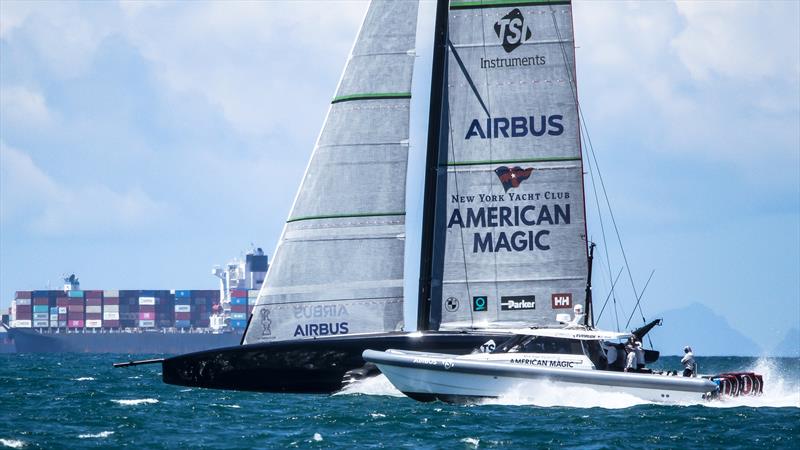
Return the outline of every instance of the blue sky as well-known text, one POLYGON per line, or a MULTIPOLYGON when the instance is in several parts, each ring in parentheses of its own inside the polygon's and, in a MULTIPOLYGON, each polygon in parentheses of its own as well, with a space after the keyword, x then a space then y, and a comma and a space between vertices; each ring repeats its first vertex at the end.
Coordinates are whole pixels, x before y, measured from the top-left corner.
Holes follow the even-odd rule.
MULTIPOLYGON (((216 288, 210 269, 257 243, 272 253, 366 6, 364 2, 85 2, 2 2, 0 6, 0 303, 5 308, 16 290, 57 286, 62 272, 77 272, 85 288, 216 288)), ((579 2, 574 6, 580 101, 637 285, 640 290, 651 270, 656 271, 643 301, 647 315, 700 302, 767 349, 800 323, 800 27, 798 2, 769 2, 579 2)), ((602 299, 608 288, 608 264, 600 257, 595 284, 602 299)), ((621 280, 617 292, 627 314, 632 306, 630 283, 621 280)), ((590 201, 590 236, 602 241, 593 208, 590 201)), ((622 265, 618 250, 610 252, 613 275, 622 265)))

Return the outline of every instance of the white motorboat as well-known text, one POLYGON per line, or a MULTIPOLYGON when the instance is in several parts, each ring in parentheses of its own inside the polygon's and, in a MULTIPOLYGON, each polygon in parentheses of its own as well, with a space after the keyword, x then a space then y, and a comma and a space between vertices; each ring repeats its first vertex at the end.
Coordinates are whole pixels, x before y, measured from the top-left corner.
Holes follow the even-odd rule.
POLYGON ((490 342, 487 351, 458 356, 446 354, 396 350, 379 351, 367 350, 362 354, 364 359, 375 364, 394 386, 406 395, 420 401, 442 400, 452 402, 471 402, 483 398, 498 398, 510 393, 529 392, 533 397, 543 382, 551 382, 557 387, 587 387, 597 391, 629 394, 647 401, 671 403, 695 402, 725 395, 756 394, 761 392, 762 379, 759 375, 742 373, 691 377, 680 376, 675 372, 659 372, 641 368, 636 372, 624 372, 608 361, 609 349, 621 346, 614 341, 624 341, 636 337, 632 334, 596 330, 575 326, 579 318, 568 328, 513 329, 513 337, 495 347, 490 342))

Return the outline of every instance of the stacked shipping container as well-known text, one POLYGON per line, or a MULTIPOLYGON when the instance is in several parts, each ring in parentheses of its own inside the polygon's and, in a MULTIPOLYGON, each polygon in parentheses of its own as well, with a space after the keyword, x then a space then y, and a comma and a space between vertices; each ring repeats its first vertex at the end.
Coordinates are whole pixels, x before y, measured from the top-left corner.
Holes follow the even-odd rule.
POLYGON ((245 289, 233 289, 230 291, 231 307, 231 326, 234 328, 241 329, 246 328, 248 313, 248 291, 245 289))
POLYGON ((103 292, 102 313, 103 327, 108 328, 117 328, 120 326, 119 303, 120 305, 119 296, 119 291, 115 290, 107 290, 103 292))
POLYGON ((122 290, 90 291, 72 290, 67 292, 50 290, 51 291, 16 291, 11 311, 13 320, 12 325, 21 328, 67 328, 71 329, 130 328, 207 328, 210 324, 210 315, 219 307, 220 299, 219 290, 181 290, 177 291, 155 290, 122 290))
POLYGON ((11 314, 14 319, 13 326, 24 328, 29 328, 33 325, 32 306, 32 292, 28 291, 17 291, 15 294, 15 308, 12 308, 11 314))

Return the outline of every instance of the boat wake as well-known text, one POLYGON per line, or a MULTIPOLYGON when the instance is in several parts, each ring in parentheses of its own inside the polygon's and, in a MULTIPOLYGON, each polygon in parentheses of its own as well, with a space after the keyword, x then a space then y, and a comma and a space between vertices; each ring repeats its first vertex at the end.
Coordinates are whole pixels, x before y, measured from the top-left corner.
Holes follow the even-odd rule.
POLYGON ((392 385, 390 381, 383 374, 359 380, 349 384, 339 391, 332 395, 352 395, 356 394, 365 395, 404 397, 404 395, 392 385))
MULTIPOLYGON (((549 406, 584 408, 594 408, 619 409, 648 404, 661 404, 644 400, 631 394, 599 391, 589 387, 564 387, 548 381, 527 382, 522 386, 508 392, 499 398, 482 401, 481 404, 549 406)), ((696 405, 714 408, 749 407, 791 407, 800 408, 800 384, 786 371, 780 369, 775 362, 765 359, 759 359, 748 371, 764 374, 764 393, 759 396, 744 396, 724 398, 712 401, 701 401, 690 403, 673 403, 672 406, 692 406, 696 405)))
POLYGON ((17 449, 22 448, 27 444, 24 441, 12 439, 8 439, 0 438, 0 445, 1 445, 5 447, 13 448, 17 449))
POLYGON ((652 403, 630 394, 624 393, 598 391, 590 387, 564 387, 550 381, 530 381, 510 390, 500 397, 495 399, 486 399, 479 403, 489 405, 525 405, 547 407, 601 408, 612 409, 620 409, 645 404, 652 403))
MULTIPOLYGON (((763 395, 757 396, 745 396, 726 398, 719 401, 700 403, 705 406, 719 408, 742 407, 777 407, 781 408, 788 407, 800 408, 800 382, 795 375, 793 376, 790 369, 781 367, 773 360, 761 358, 746 370, 762 374, 764 381, 763 395)), ((800 364, 796 359, 793 364, 800 364)))
POLYGON ((101 438, 105 438, 110 436, 114 434, 116 432, 112 431, 104 431, 94 434, 81 434, 78 436, 80 439, 101 438))
POLYGON ((131 399, 111 400, 111 401, 120 405, 127 406, 135 406, 143 404, 154 404, 160 402, 156 399, 150 398, 143 399, 131 399))
POLYGON ((80 377, 78 378, 74 378, 71 380, 76 381, 93 381, 97 380, 93 377, 80 377))

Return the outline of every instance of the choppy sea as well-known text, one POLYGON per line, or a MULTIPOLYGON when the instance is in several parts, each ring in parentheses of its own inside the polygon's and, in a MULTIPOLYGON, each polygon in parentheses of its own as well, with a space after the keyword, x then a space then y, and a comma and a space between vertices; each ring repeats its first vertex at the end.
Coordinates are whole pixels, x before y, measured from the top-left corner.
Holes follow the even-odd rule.
MULTIPOLYGON (((333 395, 271 394, 195 389, 165 385, 160 380, 160 365, 115 369, 111 362, 131 359, 128 355, 49 354, 0 355, 0 448, 109 448, 113 447, 174 448, 196 447, 225 448, 598 448, 800 448, 800 359, 698 358, 703 373, 749 368, 765 376, 764 396, 686 405, 654 405, 626 395, 603 394, 587 389, 565 390, 544 384, 534 391, 510 393, 507 397, 478 405, 463 406, 440 403, 419 403, 404 397, 381 375, 333 395)), ((657 366, 678 369, 677 357, 664 357, 657 366)))

